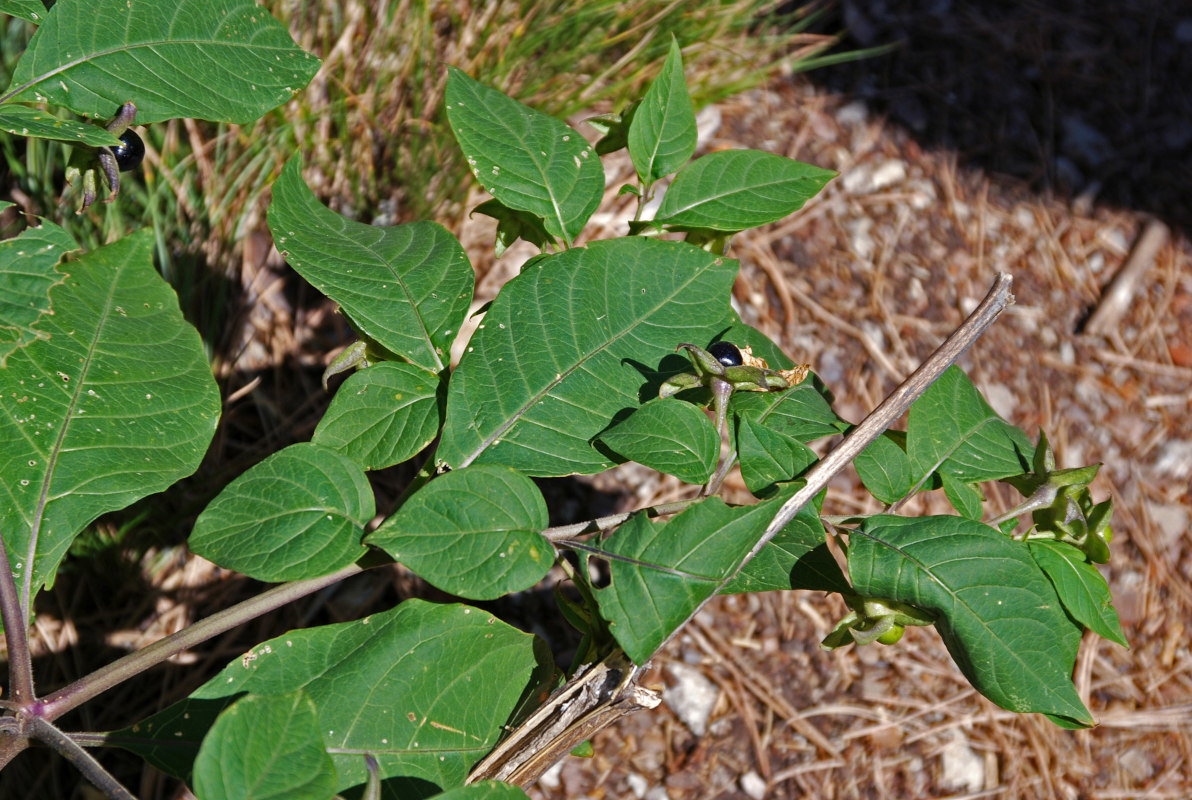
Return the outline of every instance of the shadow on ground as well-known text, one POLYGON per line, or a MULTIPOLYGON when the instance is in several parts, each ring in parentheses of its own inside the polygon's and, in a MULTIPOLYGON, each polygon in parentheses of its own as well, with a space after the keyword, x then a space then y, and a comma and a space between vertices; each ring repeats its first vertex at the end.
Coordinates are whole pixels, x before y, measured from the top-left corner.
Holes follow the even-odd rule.
POLYGON ((814 83, 861 99, 912 131, 923 145, 956 150, 962 163, 1027 180, 1032 187, 1080 202, 1108 203, 1151 213, 1192 234, 1192 23, 1192 5, 1164 0, 1113 2, 1015 0, 963 2, 948 0, 842 0, 828 24, 830 30, 848 29, 847 48, 899 44, 891 54, 810 72, 814 83))

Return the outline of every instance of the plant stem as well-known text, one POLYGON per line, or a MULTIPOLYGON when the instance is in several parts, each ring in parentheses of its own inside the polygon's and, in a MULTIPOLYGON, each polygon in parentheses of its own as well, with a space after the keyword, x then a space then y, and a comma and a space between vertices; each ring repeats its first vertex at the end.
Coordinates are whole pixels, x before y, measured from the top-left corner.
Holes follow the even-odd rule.
POLYGON ((701 497, 706 497, 716 494, 720 489, 729 472, 735 464, 738 454, 736 449, 733 449, 720 466, 701 492, 701 497))
MULTIPOLYGON (((28 640, 28 629, 21 607, 19 595, 14 581, 6 547, 0 542, 0 619, 2 619, 7 647, 10 681, 10 703, 19 707, 31 702, 35 699, 31 659, 28 640)), ((32 571, 31 563, 28 568, 32 571)))
POLYGON ((365 569, 355 563, 334 573, 324 576, 280 585, 193 624, 142 649, 111 663, 47 696, 43 704, 43 717, 52 720, 98 695, 187 649, 280 607, 361 572, 365 569))
POLYGON ((112 800, 137 800, 134 796, 89 753, 45 718, 35 717, 30 720, 30 737, 44 742, 70 762, 90 782, 106 796, 112 800))
POLYGON ((720 582, 716 591, 697 606, 683 623, 675 628, 666 641, 678 634, 703 607, 737 576, 741 569, 761 551, 828 483, 838 473, 907 410, 910 406, 989 327, 1013 300, 1009 290, 1013 280, 1009 274, 1000 273, 985 298, 960 327, 955 330, 924 363, 889 395, 827 455, 810 468, 805 475, 806 484, 780 508, 760 538, 736 568, 720 582))
POLYGON ((677 501, 634 511, 615 514, 579 523, 552 527, 542 531, 543 536, 552 542, 567 540, 579 535, 610 530, 624 523, 634 515, 644 513, 653 517, 681 512, 702 499, 698 497, 687 500, 677 501))

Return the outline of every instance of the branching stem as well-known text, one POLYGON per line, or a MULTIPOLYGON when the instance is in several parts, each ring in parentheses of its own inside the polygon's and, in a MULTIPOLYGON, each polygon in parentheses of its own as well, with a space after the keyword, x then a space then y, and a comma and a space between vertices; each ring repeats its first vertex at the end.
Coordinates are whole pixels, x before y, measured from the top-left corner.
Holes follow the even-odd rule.
POLYGON ((828 454, 809 469, 805 476, 806 484, 780 508, 760 538, 734 571, 724 578, 713 593, 693 610, 686 620, 672 631, 667 641, 676 636, 704 606, 735 578, 742 568, 750 561, 846 466, 908 409, 921 394, 979 338, 1013 300, 1010 290, 1012 276, 1001 272, 983 300, 959 328, 954 331, 926 361, 888 396, 828 454))
POLYGON ((262 615, 361 572, 365 569, 355 563, 334 573, 316 578, 280 585, 193 624, 144 648, 111 663, 47 696, 43 704, 43 717, 52 720, 96 696, 181 652, 262 615))

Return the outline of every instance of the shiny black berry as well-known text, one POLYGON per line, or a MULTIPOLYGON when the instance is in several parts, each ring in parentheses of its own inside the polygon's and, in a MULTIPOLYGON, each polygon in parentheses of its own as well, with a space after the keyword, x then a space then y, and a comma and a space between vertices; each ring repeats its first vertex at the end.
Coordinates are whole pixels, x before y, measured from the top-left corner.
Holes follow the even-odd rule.
POLYGON ((724 367, 738 366, 742 364, 742 355, 739 349, 731 343, 722 341, 709 345, 708 352, 720 362, 724 367))
POLYGON ((112 149, 120 172, 126 172, 134 169, 139 166, 145 156, 145 146, 138 134, 129 128, 120 138, 121 145, 112 149))

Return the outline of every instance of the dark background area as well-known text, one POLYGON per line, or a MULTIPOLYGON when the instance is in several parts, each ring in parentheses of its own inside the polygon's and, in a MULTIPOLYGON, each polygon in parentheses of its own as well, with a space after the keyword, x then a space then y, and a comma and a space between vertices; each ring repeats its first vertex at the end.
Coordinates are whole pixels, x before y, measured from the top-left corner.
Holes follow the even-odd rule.
POLYGON ((937 0, 845 0, 837 5, 823 29, 849 32, 843 47, 866 48, 897 43, 890 54, 809 72, 813 83, 860 98, 912 132, 923 146, 955 150, 961 164, 1023 179, 1033 188, 1083 203, 1105 203, 1152 213, 1186 234, 1192 231, 1192 3, 1180 0, 1139 0, 1113 3, 1078 0, 1008 0, 1004 2, 937 0))

